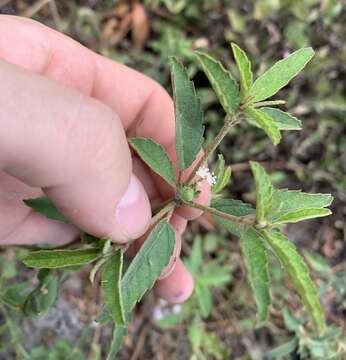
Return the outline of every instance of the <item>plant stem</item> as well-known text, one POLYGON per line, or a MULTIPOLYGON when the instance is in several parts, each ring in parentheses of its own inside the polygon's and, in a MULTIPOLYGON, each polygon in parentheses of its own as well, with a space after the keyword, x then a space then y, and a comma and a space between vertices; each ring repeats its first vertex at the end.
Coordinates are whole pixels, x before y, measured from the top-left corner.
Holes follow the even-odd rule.
POLYGON ((207 146, 203 155, 194 167, 185 184, 190 184, 199 168, 205 163, 216 149, 227 134, 231 128, 237 124, 238 123, 236 115, 232 117, 234 118, 228 119, 226 118, 225 122, 219 133, 217 135, 212 143, 207 146))
POLYGON ((220 217, 233 222, 240 224, 249 225, 253 225, 255 224, 255 220, 250 220, 249 215, 243 216, 236 216, 228 214, 214 208, 213 208, 199 204, 192 202, 187 202, 186 205, 187 205, 194 208, 202 210, 209 213, 220 217))
POLYGON ((283 100, 274 100, 272 101, 268 101, 258 102, 254 104, 253 105, 254 108, 265 106, 272 106, 284 104, 287 102, 283 100))
POLYGON ((175 207, 175 203, 176 202, 172 201, 167 204, 157 213, 152 217, 150 223, 150 227, 153 227, 158 222, 171 210, 175 207))

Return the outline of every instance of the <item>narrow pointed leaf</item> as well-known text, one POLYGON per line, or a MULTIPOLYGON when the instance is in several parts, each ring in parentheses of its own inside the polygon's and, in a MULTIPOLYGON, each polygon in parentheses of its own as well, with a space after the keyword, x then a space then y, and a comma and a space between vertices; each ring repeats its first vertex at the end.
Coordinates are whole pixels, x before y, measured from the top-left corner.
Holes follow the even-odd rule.
POLYGON ((201 312, 203 318, 207 318, 210 314, 212 309, 212 296, 210 290, 205 286, 199 283, 198 282, 195 289, 197 297, 197 298, 201 312))
MULTIPOLYGON (((293 213, 292 218, 298 218, 298 216, 302 216, 302 220, 306 215, 312 217, 315 210, 311 209, 322 209, 329 206, 333 202, 333 197, 329 194, 314 194, 306 193, 299 191, 295 191, 284 189, 280 189, 274 191, 274 201, 278 204, 275 210, 272 215, 272 222, 274 223, 282 221, 283 218, 290 218, 290 214, 293 213), (304 214, 303 210, 309 210, 309 213, 304 214)), ((322 211, 319 216, 325 216, 331 213, 328 211, 322 211)), ((316 215, 320 214, 317 210, 316 215)))
POLYGON ((274 253, 276 255, 287 272, 295 288, 313 319, 317 329, 320 333, 324 333, 326 327, 323 309, 320 303, 317 289, 310 276, 308 268, 303 259, 297 251, 294 245, 286 236, 279 232, 275 231, 263 231, 264 236, 274 253))
POLYGON ((264 100, 272 96, 289 83, 291 79, 295 77, 305 66, 310 61, 314 54, 313 48, 302 48, 292 53, 288 57, 277 62, 268 70, 259 77, 256 80, 250 89, 250 95, 254 96, 254 101, 257 102, 264 100))
POLYGON ((193 82, 189 80, 187 73, 183 65, 174 58, 171 58, 171 71, 173 94, 175 107, 176 129, 176 151, 178 160, 179 168, 183 170, 189 167, 194 161, 202 146, 204 129, 203 124, 203 115, 199 98, 197 98, 193 82))
POLYGON ((44 314, 52 307, 56 300, 58 295, 59 285, 59 278, 57 274, 52 273, 48 270, 42 269, 38 274, 39 283, 35 289, 29 294, 25 302, 23 310, 25 315, 30 316, 40 316, 44 314))
POLYGON ((117 354, 121 347, 123 340, 127 333, 127 327, 119 325, 115 325, 113 331, 112 340, 110 346, 110 347, 106 360, 115 360, 117 354))
POLYGON ((123 251, 119 248, 108 260, 104 267, 102 274, 102 279, 101 281, 104 300, 107 308, 113 319, 117 325, 124 325, 126 321, 124 312, 122 295, 121 288, 121 281, 123 265, 123 251))
MULTIPOLYGON (((243 202, 239 200, 229 199, 214 199, 211 204, 211 207, 230 215, 237 216, 244 216, 256 213, 255 211, 250 205, 243 202)), ((223 227, 231 233, 237 236, 240 236, 240 230, 239 225, 235 223, 215 215, 213 215, 213 219, 221 226, 223 227)))
POLYGON ((251 107, 247 107, 244 111, 248 117, 250 117, 258 126, 259 127, 265 131, 265 132, 269 137, 273 143, 275 145, 276 145, 280 142, 281 138, 280 130, 274 119, 273 119, 266 113, 260 110, 251 107))
POLYGON ((252 85, 253 77, 250 60, 248 58, 244 50, 241 49, 237 44, 233 43, 231 43, 231 48, 232 46, 233 53, 239 72, 240 77, 241 93, 241 98, 247 97, 250 86, 252 85))
POLYGON ((83 265, 91 262, 97 259, 101 254, 99 249, 91 248, 93 249, 85 249, 63 250, 43 250, 32 252, 22 261, 26 266, 36 268, 44 268, 48 269, 61 268, 73 266, 83 265))
POLYGON ((70 223, 70 221, 58 210, 50 199, 46 197, 39 197, 41 198, 29 199, 23 200, 25 204, 31 208, 36 212, 50 219, 58 221, 65 223, 70 223))
POLYGON ((302 128, 302 124, 300 120, 288 113, 275 108, 268 107, 264 107, 260 109, 260 110, 265 113, 273 119, 280 130, 299 130, 302 128))
POLYGON ((271 303, 269 287, 269 282, 268 263, 267 252, 262 238, 257 234, 255 230, 251 228, 247 228, 241 233, 240 244, 247 271, 247 275, 253 291, 258 311, 258 318, 260 322, 265 321, 268 316, 270 303, 271 303))
POLYGON ((150 139, 142 138, 133 138, 128 141, 143 161, 157 174, 163 178, 168 183, 174 187, 175 187, 176 180, 175 171, 171 160, 165 151, 162 146, 150 139))
POLYGON ((124 309, 128 314, 142 297, 147 290, 151 289, 155 281, 160 275, 163 269, 168 263, 173 253, 175 241, 175 236, 171 225, 163 219, 152 231, 130 264, 122 280, 121 285, 123 297, 124 309))
POLYGON ((220 62, 216 60, 212 57, 204 53, 200 52, 196 52, 197 59, 198 59, 204 72, 208 78, 219 100, 225 111, 228 115, 232 116, 237 108, 240 102, 238 85, 231 75, 230 71, 226 70, 220 62))
POLYGON ((258 223, 259 223, 268 219, 270 212, 272 208, 273 198, 274 189, 269 176, 266 172, 264 168, 257 162, 251 161, 250 164, 255 180, 256 186, 256 218, 258 223))
POLYGON ((309 219, 321 217, 324 217, 332 214, 332 213, 329 209, 321 208, 304 208, 306 209, 297 210, 280 216, 276 218, 273 222, 273 224, 288 223, 294 223, 309 219))

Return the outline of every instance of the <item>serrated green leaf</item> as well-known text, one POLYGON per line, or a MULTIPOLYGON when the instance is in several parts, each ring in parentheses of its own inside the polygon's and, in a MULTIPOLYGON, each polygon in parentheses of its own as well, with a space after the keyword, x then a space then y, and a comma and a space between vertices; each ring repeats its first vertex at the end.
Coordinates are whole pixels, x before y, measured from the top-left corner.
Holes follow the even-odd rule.
POLYGON ((255 179, 256 187, 256 218, 258 223, 265 222, 268 218, 272 209, 274 189, 269 176, 266 172, 264 168, 258 163, 250 160, 251 169, 255 179))
POLYGON ((58 294, 59 284, 59 277, 55 274, 46 269, 41 269, 38 275, 39 283, 37 287, 29 294, 25 302, 23 310, 25 315, 30 316, 39 316, 45 314, 52 306, 55 302, 58 294))
POLYGON ((308 218, 319 216, 325 216, 331 213, 325 209, 321 212, 317 211, 315 216, 314 215, 315 209, 322 209, 330 205, 333 201, 333 197, 329 194, 314 194, 306 193, 299 191, 283 189, 278 189, 280 190, 275 190, 273 197, 276 207, 271 215, 273 223, 283 222, 281 219, 290 218, 290 213, 292 213, 292 219, 296 218, 297 220, 301 215, 301 219, 308 218), (304 210, 309 210, 304 215, 304 210))
POLYGON ((132 310, 135 305, 142 297, 147 290, 151 289, 155 281, 160 275, 163 269, 168 263, 173 253, 175 241, 175 236, 171 225, 166 220, 161 220, 152 231, 130 264, 122 280, 121 285, 123 297, 124 310, 127 314, 132 310))
POLYGON ((268 114, 260 110, 256 109, 252 107, 247 107, 244 111, 246 115, 252 119, 261 129, 263 129, 268 136, 270 138, 274 145, 276 145, 280 143, 281 137, 279 126, 277 124, 268 114))
MULTIPOLYGON (((211 207, 230 215, 237 216, 243 216, 253 214, 256 212, 250 205, 243 202, 239 200, 229 199, 212 199, 211 207)), ((220 225, 227 229, 231 233, 237 236, 240 236, 240 230, 239 225, 235 223, 215 215, 213 215, 214 220, 220 225)))
POLYGON ((297 251, 293 243, 283 234, 277 231, 262 231, 262 233, 275 254, 276 255, 287 272, 295 288, 302 299, 303 302, 313 319, 317 329, 320 333, 324 332, 326 327, 323 309, 320 303, 317 289, 310 276, 308 268, 305 263, 304 260, 297 251))
POLYGON ((269 282, 268 263, 267 252, 263 240, 255 230, 251 228, 247 228, 241 233, 240 244, 247 271, 247 275, 253 291, 258 311, 258 318, 260 322, 264 321, 268 318, 269 308, 271 302, 269 288, 269 282))
POLYGON ((175 188, 176 180, 175 171, 171 160, 165 151, 162 146, 150 139, 142 138, 133 138, 128 141, 143 161, 157 174, 165 180, 171 185, 175 188))
POLYGON ((238 85, 231 75, 230 71, 226 70, 221 63, 212 57, 202 52, 196 52, 197 59, 198 59, 204 72, 208 78, 220 102, 226 113, 230 116, 232 116, 239 105, 240 102, 238 85))
POLYGON ((255 103, 266 99, 272 96, 289 83, 291 79, 295 77, 305 66, 310 61, 314 54, 313 48, 302 48, 292 53, 288 57, 277 62, 268 70, 259 77, 258 77, 249 90, 249 94, 253 96, 255 103))
POLYGON ((115 360, 118 352, 119 351, 122 344, 123 340, 127 333, 127 327, 119 325, 115 325, 113 329, 112 341, 111 342, 109 351, 106 360, 115 360))
POLYGON ((302 124, 300 120, 288 113, 275 108, 267 107, 263 107, 259 109, 268 115, 273 119, 280 130, 299 130, 302 128, 302 124))
POLYGON ((65 223, 67 224, 71 221, 65 217, 55 206, 49 198, 45 197, 39 197, 41 198, 29 199, 23 200, 24 203, 31 208, 36 212, 50 219, 65 223))
POLYGON ((234 57, 239 71, 241 88, 241 99, 245 98, 248 94, 249 88, 251 87, 253 80, 253 76, 251 68, 251 64, 244 50, 241 49, 237 44, 233 43, 231 43, 231 45, 234 57))
POLYGON ((305 209, 294 211, 278 217, 273 222, 273 224, 292 223, 294 223, 309 219, 328 216, 329 215, 333 213, 328 209, 322 208, 311 208, 309 209, 305 209))
POLYGON ((120 248, 109 258, 105 265, 103 269, 101 282, 104 300, 107 307, 112 317, 116 324, 121 325, 125 325, 125 318, 121 288, 121 283, 123 264, 123 252, 120 248))
POLYGON ((93 248, 91 249, 84 249, 64 250, 60 249, 54 250, 43 250, 31 252, 23 261, 26 266, 36 268, 43 268, 50 269, 67 267, 81 265, 89 263, 95 260, 99 257, 101 253, 99 249, 93 248))
POLYGON ((181 63, 174 58, 171 58, 171 74, 175 109, 176 129, 176 150, 179 168, 183 170, 187 168, 192 164, 202 147, 203 141, 204 126, 203 125, 203 115, 200 100, 197 98, 193 82, 189 80, 186 70, 181 63))

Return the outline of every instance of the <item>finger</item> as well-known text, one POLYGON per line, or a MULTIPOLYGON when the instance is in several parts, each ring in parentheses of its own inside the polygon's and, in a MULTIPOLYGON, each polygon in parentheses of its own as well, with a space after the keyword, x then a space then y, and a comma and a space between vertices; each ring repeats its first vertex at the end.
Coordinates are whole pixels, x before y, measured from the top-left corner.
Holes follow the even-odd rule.
POLYGON ((155 293, 160 297, 171 303, 181 303, 187 300, 191 296, 193 289, 193 279, 191 275, 186 268, 179 258, 172 273, 167 277, 161 280, 157 281, 154 287, 155 293))
POLYGON ((63 213, 78 227, 97 236, 111 236, 115 241, 123 242, 136 238, 146 231, 151 215, 149 201, 141 183, 132 173, 131 156, 122 124, 115 112, 97 100, 85 96, 74 90, 62 86, 42 77, 0 60, 0 76, 2 80, 0 86, 0 168, 30 186, 41 187, 63 213))
POLYGON ((35 213, 30 213, 18 227, 12 232, 5 237, 1 239, 0 244, 3 245, 26 245, 47 243, 46 244, 64 245, 77 239, 80 233, 80 231, 74 226, 65 224, 55 221, 51 221, 35 213))
MULTIPOLYGON (((92 52, 71 39, 36 22, 22 18, 2 15, 0 21, 0 57, 8 61, 45 76, 66 86, 74 88, 86 95, 94 97, 111 107, 119 116, 126 131, 133 136, 139 136, 152 138, 163 146, 176 164, 175 145, 175 131, 174 108, 171 98, 159 84, 145 76, 129 68, 98 55, 92 52)), ((182 214, 188 218, 194 218, 201 213, 193 209, 189 210, 185 209, 182 214)), ((204 191, 209 191, 207 186, 203 186, 200 199, 207 202, 208 194, 204 195, 204 191)), ((163 190, 160 195, 167 196, 167 190, 163 190)))

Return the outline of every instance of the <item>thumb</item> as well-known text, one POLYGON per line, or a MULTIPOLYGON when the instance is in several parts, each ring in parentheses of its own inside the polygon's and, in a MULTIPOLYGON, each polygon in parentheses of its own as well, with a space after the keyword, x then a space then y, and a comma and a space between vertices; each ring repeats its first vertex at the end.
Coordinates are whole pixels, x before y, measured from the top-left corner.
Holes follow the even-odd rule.
POLYGON ((0 100, 0 168, 6 172, 33 187, 41 187, 63 213, 79 228, 96 236, 110 236, 115 242, 125 242, 138 237, 144 233, 149 223, 151 215, 149 200, 140 181, 132 173, 132 164, 130 152, 123 127, 118 117, 112 110, 96 100, 82 95, 77 92, 0 60, 1 95, 0 100))

